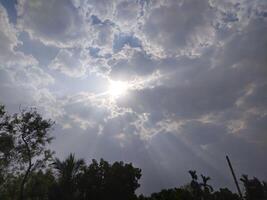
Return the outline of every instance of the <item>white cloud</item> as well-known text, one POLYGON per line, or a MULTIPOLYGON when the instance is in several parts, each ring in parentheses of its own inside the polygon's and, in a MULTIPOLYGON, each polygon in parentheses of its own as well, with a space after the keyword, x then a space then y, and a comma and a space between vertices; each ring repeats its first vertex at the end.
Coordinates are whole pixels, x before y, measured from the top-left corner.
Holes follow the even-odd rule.
POLYGON ((80 77, 84 75, 85 75, 86 71, 87 66, 88 68, 88 64, 86 61, 86 55, 81 55, 84 54, 80 51, 82 50, 72 49, 74 50, 61 49, 58 53, 56 57, 52 60, 49 66, 49 68, 60 71, 62 73, 71 77, 80 77))
POLYGON ((15 50, 16 46, 21 42, 17 39, 18 32, 13 25, 9 23, 9 20, 5 9, 0 3, 0 55, 0 64, 6 66, 18 64, 21 65, 26 65, 35 64, 38 62, 31 56, 27 56, 25 55, 21 52, 15 50))
POLYGON ((133 31, 137 28, 141 11, 141 4, 137 1, 132 1, 126 0, 128 1, 122 1, 116 4, 115 17, 114 21, 117 22, 117 23, 122 30, 128 32, 133 31))
POLYGON ((110 0, 84 0, 86 1, 80 0, 76 0, 79 2, 80 6, 84 8, 83 11, 88 15, 92 14, 93 15, 97 15, 101 20, 112 19, 112 15, 113 16, 116 3, 116 1, 110 0))

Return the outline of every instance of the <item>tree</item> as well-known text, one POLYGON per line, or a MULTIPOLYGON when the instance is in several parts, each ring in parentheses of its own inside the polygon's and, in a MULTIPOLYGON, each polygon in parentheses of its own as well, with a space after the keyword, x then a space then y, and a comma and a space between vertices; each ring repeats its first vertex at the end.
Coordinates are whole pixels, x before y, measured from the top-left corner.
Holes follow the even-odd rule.
POLYGON ((76 160, 74 154, 70 154, 64 161, 60 161, 57 157, 54 162, 53 165, 57 172, 58 178, 58 184, 54 186, 54 190, 53 192, 54 194, 51 193, 51 198, 54 199, 68 199, 72 200, 76 198, 77 194, 77 176, 81 171, 85 164, 83 159, 80 159, 76 160))
POLYGON ((29 179, 25 187, 25 199, 40 200, 45 200, 49 199, 49 192, 54 184, 55 184, 55 178, 50 168, 47 170, 40 170, 36 172, 33 172, 29 178, 29 179))
POLYGON ((0 119, 1 117, 0 130, 1 135, 0 137, 1 149, 0 147, 1 157, 1 168, 5 168, 5 170, 13 170, 11 171, 20 175, 21 179, 19 189, 19 195, 18 200, 24 200, 24 189, 27 182, 30 174, 35 170, 40 168, 45 167, 46 163, 51 160, 52 152, 46 146, 51 142, 52 138, 49 133, 54 123, 50 119, 46 120, 34 109, 25 109, 20 112, 13 115, 10 115, 6 113, 2 105, 0 108, 0 119))
POLYGON ((200 184, 202 188, 202 194, 204 199, 209 200, 207 199, 212 199, 212 194, 210 194, 214 191, 213 190, 212 186, 208 184, 208 182, 210 179, 210 177, 207 177, 201 174, 202 182, 201 184, 200 182, 200 184))
POLYGON ((193 195, 195 199, 201 199, 202 195, 201 185, 198 181, 198 177, 196 173, 196 171, 190 170, 189 169, 189 173, 192 179, 190 185, 192 192, 193 195))
POLYGON ((245 199, 250 200, 255 200, 253 199, 260 200, 266 200, 267 198, 267 189, 266 184, 267 183, 259 181, 255 176, 253 179, 249 179, 248 176, 249 175, 242 175, 242 178, 239 179, 242 181, 245 188, 245 199))
POLYGON ((108 196, 106 197, 110 196, 114 198, 115 199, 121 200, 126 199, 131 200, 136 198, 135 194, 135 190, 141 185, 137 182, 141 177, 141 169, 135 168, 133 167, 131 163, 129 164, 125 164, 122 162, 116 162, 111 165, 109 170, 107 171, 106 184, 107 184, 106 188, 108 196))
POLYGON ((12 135, 10 134, 9 134, 11 127, 9 123, 10 117, 6 112, 4 106, 2 105, 0 105, 0 192, 3 186, 4 187, 8 174, 8 167, 11 162, 12 154, 12 150, 14 147, 14 140, 12 135))
POLYGON ((198 177, 196 171, 194 171, 190 170, 189 173, 192 179, 190 184, 190 188, 192 193, 194 197, 194 199, 204 199, 206 200, 213 199, 213 193, 212 195, 213 190, 212 186, 208 184, 208 182, 210 179, 210 177, 205 176, 201 174, 201 176, 202 182, 198 182, 198 177))
POLYGON ((215 192, 214 195, 214 199, 217 200, 240 200, 240 199, 239 195, 236 194, 230 191, 229 189, 225 188, 221 188, 220 190, 215 192))
POLYGON ((110 165, 106 160, 101 159, 99 163, 94 159, 91 164, 87 167, 83 169, 83 173, 80 175, 78 185, 80 195, 80 199, 104 200, 107 199, 126 200, 124 199, 130 200, 137 199, 135 194, 135 190, 140 186, 138 182, 141 176, 141 169, 133 167, 131 163, 130 164, 126 164, 122 162, 116 162, 110 165))

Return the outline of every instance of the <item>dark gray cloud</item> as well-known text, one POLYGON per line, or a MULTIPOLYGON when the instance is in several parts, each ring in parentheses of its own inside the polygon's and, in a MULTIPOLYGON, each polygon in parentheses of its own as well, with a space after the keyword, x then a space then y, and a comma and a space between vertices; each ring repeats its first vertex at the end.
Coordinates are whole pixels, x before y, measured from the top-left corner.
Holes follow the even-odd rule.
POLYGON ((157 66, 158 64, 156 60, 150 55, 148 55, 144 52, 140 50, 132 50, 134 51, 129 53, 129 57, 121 58, 115 60, 110 63, 111 67, 111 69, 110 76, 115 79, 118 79, 133 78, 137 76, 145 76, 150 74, 158 68, 157 66))
POLYGON ((189 1, 166 1, 158 6, 154 8, 149 12, 144 24, 144 32, 146 39, 154 44, 159 45, 160 48, 163 48, 164 53, 169 54, 178 53, 182 52, 188 48, 191 50, 202 44, 208 43, 213 40, 214 36, 214 31, 212 25, 213 14, 208 1, 197 1, 191 0, 189 1))
POLYGON ((46 44, 53 44, 57 46, 65 46, 74 45, 75 41, 77 44, 81 40, 83 40, 86 34, 86 25, 77 7, 70 0, 66 1, 60 1, 62 0, 58 1, 18 1, 17 9, 18 17, 18 22, 22 29, 28 32, 32 37, 40 40, 46 44), (57 17, 55 18, 55 14, 57 17))

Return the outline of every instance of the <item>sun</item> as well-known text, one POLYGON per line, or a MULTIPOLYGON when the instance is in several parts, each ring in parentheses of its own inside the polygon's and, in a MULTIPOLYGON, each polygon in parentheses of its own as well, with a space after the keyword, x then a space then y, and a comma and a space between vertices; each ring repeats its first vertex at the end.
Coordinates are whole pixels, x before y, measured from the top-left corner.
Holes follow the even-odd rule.
POLYGON ((120 97, 126 94, 126 93, 129 88, 129 84, 127 82, 121 81, 110 81, 109 85, 108 92, 111 97, 116 98, 120 97))

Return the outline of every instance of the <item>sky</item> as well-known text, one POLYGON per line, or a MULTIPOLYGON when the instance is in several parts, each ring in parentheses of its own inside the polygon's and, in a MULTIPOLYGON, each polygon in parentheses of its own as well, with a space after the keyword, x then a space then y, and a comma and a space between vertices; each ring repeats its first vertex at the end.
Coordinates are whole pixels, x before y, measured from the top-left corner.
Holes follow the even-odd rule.
POLYGON ((55 138, 50 147, 56 151, 56 156, 63 159, 71 152, 87 161, 103 158, 111 162, 122 160, 142 169, 141 187, 137 192, 147 194, 168 188, 184 185, 190 181, 188 170, 192 169, 212 178, 210 183, 217 187, 229 187, 235 190, 233 181, 224 156, 229 155, 237 175, 246 174, 267 180, 267 92, 267 0, 100 0, 0 0, 0 101, 10 113, 18 112, 20 107, 36 107, 46 118, 50 118, 56 122, 52 134, 55 138))

